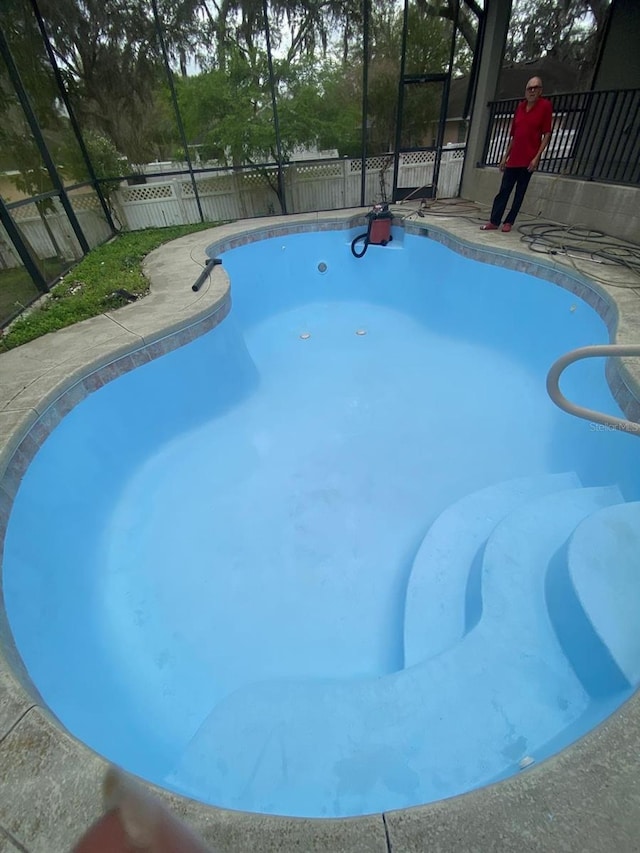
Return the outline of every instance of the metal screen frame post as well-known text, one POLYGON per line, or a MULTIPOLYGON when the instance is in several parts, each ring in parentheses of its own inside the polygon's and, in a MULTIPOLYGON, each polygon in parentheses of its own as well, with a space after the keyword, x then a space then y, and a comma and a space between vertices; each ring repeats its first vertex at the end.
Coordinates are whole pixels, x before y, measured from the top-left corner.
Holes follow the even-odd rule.
POLYGON ((24 266, 38 290, 43 294, 49 292, 49 286, 38 266, 14 221, 2 197, 0 195, 0 222, 4 227, 16 250, 24 266))
POLYGON ((46 31, 45 25, 36 0, 30 0, 33 12, 37 22, 62 100, 68 113, 71 126, 77 141, 93 187, 96 192, 108 224, 113 234, 118 231, 113 221, 110 210, 101 190, 97 176, 95 172, 70 100, 53 49, 46 31))
POLYGON ((34 141, 71 225, 83 254, 89 254, 90 247, 70 202, 59 174, 48 149, 36 116, 16 65, 8 43, 5 38, 4 33, 0 28, 0 54, 4 59, 11 82, 33 136, 34 141))
POLYGON ((274 128, 276 139, 277 165, 278 171, 278 184, 279 198, 282 210, 282 214, 287 215, 287 210, 284 180, 282 169, 282 151, 276 94, 271 45, 270 28, 268 17, 268 11, 267 0, 263 0, 262 6, 264 19, 268 66, 274 121, 274 128))
POLYGON ((366 166, 368 142, 368 77, 369 55, 369 28, 370 0, 363 0, 363 79, 362 116, 362 143, 361 166, 361 195, 360 202, 361 206, 365 206, 366 186, 366 166))
POLYGON ((399 151, 401 143, 401 128, 404 100, 404 84, 406 64, 406 54, 408 27, 408 8, 409 0, 404 0, 402 37, 401 46, 401 61, 398 92, 396 120, 396 129, 394 149, 394 166, 392 188, 392 200, 396 200, 397 185, 399 170, 399 151))
POLYGON ((450 86, 453 64, 455 56, 455 51, 458 28, 458 22, 460 10, 460 0, 453 0, 454 4, 455 12, 452 23, 451 46, 448 65, 448 71, 443 84, 440 116, 436 140, 436 160, 434 165, 433 180, 433 197, 437 199, 438 187, 438 183, 442 154, 442 146, 448 109, 450 86))
POLYGON ((184 150, 189 173, 196 203, 201 222, 205 222, 194 172, 189 152, 187 139, 178 104, 172 72, 160 23, 157 0, 151 0, 155 28, 158 38, 165 68, 175 115, 181 140, 184 150))

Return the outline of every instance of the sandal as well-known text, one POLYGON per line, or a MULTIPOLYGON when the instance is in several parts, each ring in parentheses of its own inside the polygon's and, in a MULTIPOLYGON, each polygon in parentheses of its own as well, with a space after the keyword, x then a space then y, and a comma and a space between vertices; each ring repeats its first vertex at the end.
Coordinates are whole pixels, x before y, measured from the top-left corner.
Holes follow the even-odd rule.
POLYGON ((510 223, 504 223, 502 226, 502 232, 509 233, 512 229, 512 224, 510 223))
POLYGON ((480 230, 487 231, 497 230, 498 226, 490 222, 483 224, 480 228, 480 230))

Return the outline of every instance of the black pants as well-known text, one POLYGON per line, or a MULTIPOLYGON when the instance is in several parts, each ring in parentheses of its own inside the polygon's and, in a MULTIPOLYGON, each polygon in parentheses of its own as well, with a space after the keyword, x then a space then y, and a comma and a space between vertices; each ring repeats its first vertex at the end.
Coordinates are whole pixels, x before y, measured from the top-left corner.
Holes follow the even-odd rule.
POLYGON ((532 173, 525 167, 505 167, 500 188, 494 200, 491 213, 490 220, 495 226, 500 224, 512 190, 516 186, 513 202, 505 221, 513 225, 522 204, 532 173))

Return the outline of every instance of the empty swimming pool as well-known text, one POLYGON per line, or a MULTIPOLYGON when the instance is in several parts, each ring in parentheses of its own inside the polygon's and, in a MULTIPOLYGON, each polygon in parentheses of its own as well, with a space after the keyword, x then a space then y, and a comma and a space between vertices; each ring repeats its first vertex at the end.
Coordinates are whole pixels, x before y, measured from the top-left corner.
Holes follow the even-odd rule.
MULTIPOLYGON (((63 724, 97 751, 145 778, 218 806, 281 814, 316 816, 357 815, 413 805, 453 795, 518 772, 581 736, 631 694, 640 676, 640 640, 636 626, 640 453, 636 439, 577 420, 552 407, 543 382, 550 363, 570 348, 609 340, 598 314, 570 293, 542 280, 471 261, 430 240, 397 232, 392 245, 352 258, 349 232, 292 235, 230 250, 222 258, 233 285, 230 315, 211 333, 104 386, 73 409, 43 445, 23 478, 10 519, 4 556, 4 595, 15 642, 39 691, 63 724)), ((617 413, 598 360, 572 366, 562 388, 584 406, 617 413)))

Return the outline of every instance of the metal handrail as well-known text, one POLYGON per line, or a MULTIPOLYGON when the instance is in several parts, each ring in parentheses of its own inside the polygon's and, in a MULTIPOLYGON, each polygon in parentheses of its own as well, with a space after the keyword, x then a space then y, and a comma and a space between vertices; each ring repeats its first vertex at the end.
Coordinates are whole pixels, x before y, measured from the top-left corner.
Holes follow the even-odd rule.
POLYGON ((578 348, 567 353, 558 359, 549 370, 546 383, 547 390, 553 402, 565 411, 578 417, 606 426, 640 436, 640 423, 608 415, 576 405, 568 400, 559 389, 559 378, 566 367, 579 360, 592 357, 617 356, 640 356, 640 345, 624 345, 611 344, 607 345, 594 345, 578 348))

